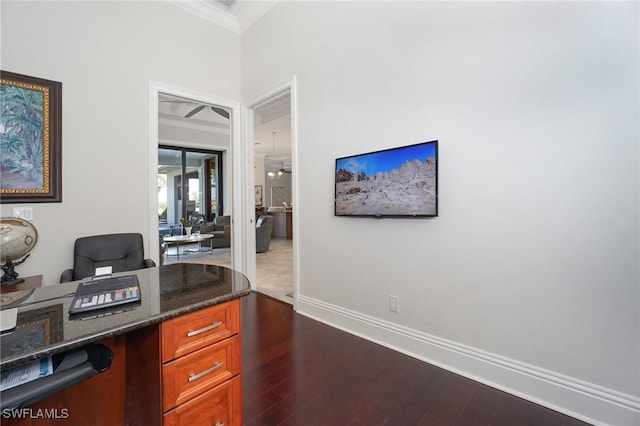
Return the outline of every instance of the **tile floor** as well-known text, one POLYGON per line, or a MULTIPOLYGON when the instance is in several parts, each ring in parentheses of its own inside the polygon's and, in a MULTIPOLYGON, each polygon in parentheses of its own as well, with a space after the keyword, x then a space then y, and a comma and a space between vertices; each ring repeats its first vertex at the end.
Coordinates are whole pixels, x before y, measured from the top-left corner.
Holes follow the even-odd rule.
MULTIPOLYGON (((290 304, 293 304, 293 273, 292 240, 272 239, 267 253, 256 253, 256 282, 255 289, 259 292, 290 304)), ((180 255, 180 262, 212 264, 231 267, 231 248, 213 249, 213 252, 193 253, 186 255, 180 255)), ((170 247, 165 254, 164 264, 178 263, 175 247, 170 247)), ((195 247, 181 246, 181 252, 186 249, 195 249, 195 247)))

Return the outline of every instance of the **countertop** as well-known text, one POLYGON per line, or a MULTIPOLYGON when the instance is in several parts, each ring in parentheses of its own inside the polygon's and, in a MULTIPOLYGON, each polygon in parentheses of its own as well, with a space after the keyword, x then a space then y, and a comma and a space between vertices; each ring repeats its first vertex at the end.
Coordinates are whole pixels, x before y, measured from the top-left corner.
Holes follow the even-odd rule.
POLYGON ((16 330, 0 336, 0 369, 3 370, 33 360, 45 357, 106 338, 158 323, 197 310, 236 299, 251 293, 248 279, 242 274, 226 267, 211 265, 179 263, 152 268, 115 274, 114 276, 137 274, 141 290, 141 302, 78 315, 70 316, 68 310, 79 281, 37 288, 24 300, 20 302, 16 330))

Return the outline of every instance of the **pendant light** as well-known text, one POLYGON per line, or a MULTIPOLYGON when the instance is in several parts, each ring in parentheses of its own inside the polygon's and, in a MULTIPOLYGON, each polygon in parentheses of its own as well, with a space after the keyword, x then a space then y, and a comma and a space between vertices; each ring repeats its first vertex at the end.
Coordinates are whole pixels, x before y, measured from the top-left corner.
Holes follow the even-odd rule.
MULTIPOLYGON (((268 177, 273 180, 273 179, 277 177, 279 178, 280 176, 280 174, 276 174, 276 171, 274 170, 270 170, 267 174, 268 177)), ((275 157, 275 136, 276 132, 274 131, 272 132, 273 136, 273 147, 272 156, 275 157)))

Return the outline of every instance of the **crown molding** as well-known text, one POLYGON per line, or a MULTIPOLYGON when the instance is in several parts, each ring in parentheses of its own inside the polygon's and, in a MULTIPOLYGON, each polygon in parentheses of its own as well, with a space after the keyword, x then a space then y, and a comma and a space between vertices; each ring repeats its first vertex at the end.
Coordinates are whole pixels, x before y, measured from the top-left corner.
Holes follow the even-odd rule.
POLYGON ((181 9, 238 34, 240 34, 247 29, 263 16, 267 11, 277 3, 277 0, 248 1, 242 2, 235 2, 231 8, 231 12, 225 11, 223 8, 215 6, 211 1, 201 0, 164 0, 167 2, 181 9))
POLYGON ((236 33, 240 34, 240 27, 237 18, 233 15, 208 3, 203 0, 164 0, 179 8, 236 33))
POLYGON ((242 33, 249 28, 256 22, 280 0, 260 0, 258 1, 238 1, 234 2, 231 8, 232 12, 238 17, 238 21, 240 33, 242 33))

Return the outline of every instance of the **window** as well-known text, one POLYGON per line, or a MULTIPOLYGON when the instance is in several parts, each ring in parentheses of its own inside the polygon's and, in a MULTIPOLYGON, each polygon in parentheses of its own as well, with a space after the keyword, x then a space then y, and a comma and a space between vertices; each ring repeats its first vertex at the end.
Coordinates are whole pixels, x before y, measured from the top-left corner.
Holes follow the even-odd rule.
POLYGON ((206 221, 212 221, 217 214, 222 214, 223 210, 222 161, 222 152, 166 146, 160 146, 158 152, 158 218, 161 223, 172 224, 178 224, 181 218, 202 218, 206 221))

